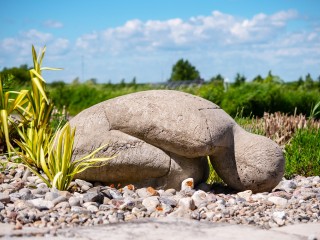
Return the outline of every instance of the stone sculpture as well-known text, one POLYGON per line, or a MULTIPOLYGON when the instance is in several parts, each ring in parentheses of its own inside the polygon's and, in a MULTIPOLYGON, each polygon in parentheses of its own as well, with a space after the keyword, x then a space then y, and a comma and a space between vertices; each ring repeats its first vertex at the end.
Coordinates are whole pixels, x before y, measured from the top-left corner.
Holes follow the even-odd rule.
POLYGON ((102 102, 83 111, 73 118, 70 123, 76 130, 74 153, 75 159, 105 144, 110 143, 95 156, 106 156, 117 155, 104 166, 88 169, 76 177, 89 181, 97 181, 106 183, 135 184, 139 186, 150 186, 158 188, 174 188, 179 189, 183 180, 191 176, 196 184, 205 181, 208 175, 207 156, 210 156, 211 162, 217 173, 228 186, 240 191, 249 189, 255 192, 269 191, 277 185, 283 176, 285 162, 281 148, 273 141, 265 137, 249 133, 243 129, 225 112, 218 106, 211 102, 196 96, 178 91, 166 90, 150 90, 126 95, 102 102))

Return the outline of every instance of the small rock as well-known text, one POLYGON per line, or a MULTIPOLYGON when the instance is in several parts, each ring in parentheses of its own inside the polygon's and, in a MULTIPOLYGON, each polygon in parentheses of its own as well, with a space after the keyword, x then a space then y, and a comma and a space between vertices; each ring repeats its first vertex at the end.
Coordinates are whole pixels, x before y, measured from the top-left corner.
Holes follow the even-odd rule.
POLYGON ((193 199, 190 197, 184 197, 186 198, 181 198, 178 203, 178 206, 181 208, 183 208, 187 210, 193 210, 195 209, 195 205, 193 199))
POLYGON ((16 211, 20 211, 28 208, 32 208, 33 206, 33 204, 24 200, 18 200, 14 202, 15 209, 16 211))
POLYGON ((252 191, 250 190, 245 190, 247 191, 238 192, 237 195, 241 198, 246 199, 244 200, 249 201, 252 194, 252 191))
POLYGON ((279 226, 283 226, 285 223, 286 213, 283 211, 279 212, 274 212, 272 215, 273 219, 277 224, 279 226))
POLYGON ((27 168, 24 172, 22 179, 22 181, 26 182, 27 181, 29 176, 30 176, 31 172, 28 168, 27 168))
POLYGON ((0 193, 0 202, 3 203, 9 203, 10 201, 10 196, 8 194, 0 193))
POLYGON ((90 212, 88 210, 82 207, 78 206, 72 206, 71 209, 72 212, 77 213, 87 214, 90 212))
POLYGON ((269 201, 273 203, 278 206, 283 207, 285 207, 287 205, 288 201, 287 199, 279 197, 273 196, 272 196, 268 198, 268 202, 269 201))
POLYGON ((272 190, 274 191, 278 190, 283 191, 287 191, 285 192, 292 193, 297 187, 297 186, 293 180, 283 180, 272 190))
POLYGON ((292 196, 293 195, 285 191, 276 191, 274 192, 273 192, 269 195, 271 196, 275 196, 287 199, 287 200, 291 199, 292 196))
POLYGON ((285 211, 275 211, 277 212, 273 212, 272 216, 274 217, 272 218, 277 218, 282 220, 286 218, 286 214, 285 211))
POLYGON ((74 206, 80 206, 81 202, 81 199, 78 197, 70 197, 68 201, 71 207, 74 206))
POLYGON ((89 182, 79 179, 76 179, 75 182, 81 189, 82 191, 86 191, 93 187, 93 184, 89 182))
POLYGON ((59 194, 55 192, 48 192, 45 194, 45 198, 43 199, 50 201, 54 200, 55 198, 59 197, 59 194))
POLYGON ((29 204, 30 203, 36 208, 40 210, 48 210, 54 207, 54 204, 50 201, 45 200, 40 198, 35 198, 37 199, 28 200, 29 204))
POLYGON ((167 215, 168 217, 183 218, 191 219, 191 211, 182 207, 178 207, 175 211, 172 212, 167 215))
POLYGON ((172 207, 176 207, 178 203, 177 202, 175 199, 166 197, 161 197, 160 196, 159 201, 164 204, 169 205, 172 207))
POLYGON ((148 197, 143 200, 142 203, 143 206, 146 207, 147 211, 150 213, 155 211, 157 206, 158 206, 160 202, 159 203, 159 198, 156 196, 150 196, 152 197, 148 197))
POLYGON ((52 200, 52 202, 55 206, 56 205, 62 202, 67 202, 68 200, 66 197, 62 196, 58 196, 58 197, 52 200))
POLYGON ((2 173, 0 173, 0 184, 4 183, 5 177, 6 176, 2 173))
POLYGON ((98 212, 99 210, 100 209, 96 206, 94 205, 90 205, 86 207, 87 210, 91 212, 98 212))
POLYGON ((99 192, 90 192, 83 194, 83 201, 86 202, 94 202, 103 203, 104 195, 99 192))
POLYGON ((190 190, 188 189, 193 189, 194 187, 194 179, 192 178, 189 178, 185 179, 183 182, 182 180, 181 187, 181 191, 190 190))
POLYGON ((207 200, 207 193, 201 190, 199 190, 195 192, 192 196, 193 197, 191 197, 196 207, 198 208, 202 205, 204 204, 206 205, 208 201, 207 200))
POLYGON ((168 189, 164 191, 166 192, 164 193, 172 195, 176 194, 176 190, 171 188, 172 189, 168 189))
POLYGON ((173 210, 173 208, 169 205, 163 203, 159 203, 161 204, 156 207, 156 211, 161 214, 165 215, 172 212, 173 210))
POLYGON ((61 209, 59 208, 63 209, 70 208, 71 207, 69 203, 70 202, 64 201, 66 202, 61 202, 57 204, 56 204, 54 208, 57 209, 61 209))
POLYGON ((123 198, 122 194, 118 191, 116 190, 110 189, 108 190, 113 199, 123 199, 123 198))
POLYGON ((146 198, 152 196, 151 193, 146 189, 148 188, 141 188, 136 190, 136 195, 137 193, 138 197, 142 198, 146 198))
POLYGON ((151 196, 158 196, 161 195, 157 192, 159 191, 157 191, 153 188, 151 187, 149 187, 146 189, 147 191, 150 195, 151 196))

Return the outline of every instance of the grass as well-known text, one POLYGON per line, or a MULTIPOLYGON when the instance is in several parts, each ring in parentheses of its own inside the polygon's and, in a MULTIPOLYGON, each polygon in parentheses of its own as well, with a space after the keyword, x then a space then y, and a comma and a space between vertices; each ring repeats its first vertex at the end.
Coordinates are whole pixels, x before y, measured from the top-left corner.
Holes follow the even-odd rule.
MULTIPOLYGON (((285 178, 291 178, 296 175, 311 176, 320 175, 320 121, 314 119, 301 114, 288 116, 289 115, 277 112, 273 114, 265 113, 264 114, 263 118, 237 118, 237 123, 250 132, 263 135, 273 140, 282 146, 286 160, 285 171, 285 178)), ((312 110, 317 114, 316 107, 312 110)))
POLYGON ((299 129, 295 135, 294 135, 289 144, 286 145, 285 150, 286 165, 285 168, 285 178, 291 178, 296 175, 311 176, 315 176, 320 175, 320 128, 307 128, 305 129, 299 129))

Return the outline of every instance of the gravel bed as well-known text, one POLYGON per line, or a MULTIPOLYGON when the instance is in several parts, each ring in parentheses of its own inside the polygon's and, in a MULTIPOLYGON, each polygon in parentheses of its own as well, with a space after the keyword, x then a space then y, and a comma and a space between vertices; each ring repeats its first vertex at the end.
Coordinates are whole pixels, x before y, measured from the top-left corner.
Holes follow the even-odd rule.
POLYGON ((54 230, 70 227, 95 225, 130 221, 135 219, 148 218, 179 217, 192 219, 200 221, 253 225, 265 229, 299 223, 320 222, 320 176, 308 177, 297 176, 290 180, 283 179, 272 192, 258 193, 254 194, 250 191, 236 192, 219 184, 211 186, 204 184, 194 187, 192 178, 186 179, 182 184, 182 189, 178 191, 171 189, 156 190, 151 187, 136 189, 134 185, 120 186, 106 186, 100 183, 91 183, 78 179, 72 182, 71 191, 59 191, 55 189, 50 189, 37 177, 33 175, 21 164, 9 163, 0 174, 0 222, 13 224, 15 229, 21 229, 25 227, 50 228, 54 230))

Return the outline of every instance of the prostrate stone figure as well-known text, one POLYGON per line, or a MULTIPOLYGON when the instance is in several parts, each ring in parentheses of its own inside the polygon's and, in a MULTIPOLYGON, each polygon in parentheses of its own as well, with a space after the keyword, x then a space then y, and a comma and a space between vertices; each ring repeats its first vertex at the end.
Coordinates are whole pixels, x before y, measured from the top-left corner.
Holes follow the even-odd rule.
POLYGON ((164 90, 153 90, 130 94, 105 101, 89 108, 81 112, 71 120, 71 125, 76 128, 74 155, 77 158, 109 142, 107 147, 99 152, 96 156, 117 156, 101 167, 91 168, 76 176, 89 181, 98 181, 107 183, 134 184, 138 186, 151 186, 159 188, 174 188, 179 189, 182 181, 191 176, 196 184, 205 181, 208 175, 208 168, 206 156, 210 156, 213 166, 220 177, 231 187, 238 190, 245 190, 249 189, 255 192, 269 191, 277 185, 283 176, 285 162, 282 151, 276 143, 265 137, 249 133, 244 130, 225 112, 218 106, 202 98, 178 91, 164 90))

